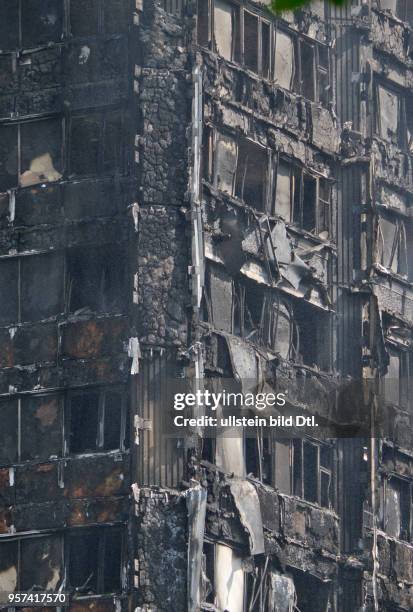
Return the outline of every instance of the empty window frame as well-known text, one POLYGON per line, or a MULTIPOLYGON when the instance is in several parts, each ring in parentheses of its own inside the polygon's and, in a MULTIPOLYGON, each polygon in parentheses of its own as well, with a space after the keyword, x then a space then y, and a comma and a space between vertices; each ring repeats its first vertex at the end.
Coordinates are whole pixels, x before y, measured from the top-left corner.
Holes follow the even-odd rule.
POLYGON ((379 0, 379 6, 381 10, 387 10, 391 11, 392 15, 395 17, 411 24, 413 23, 413 7, 410 0, 379 0))
POLYGON ((0 4, 0 37, 2 50, 10 50, 18 48, 26 49, 61 41, 63 33, 63 0, 43 0, 39 2, 35 0, 2 0, 0 4))
POLYGON ((316 46, 309 42, 296 37, 295 64, 295 68, 294 91, 295 91, 307 99, 314 101, 316 100, 316 46))
POLYGON ((275 196, 274 214, 279 215, 288 223, 292 223, 309 232, 327 237, 331 234, 332 215, 331 206, 332 182, 322 177, 310 174, 285 159, 280 158, 277 169, 275 196))
POLYGON ((240 26, 239 19, 240 11, 239 7, 225 0, 212 0, 213 8, 213 48, 221 56, 230 61, 239 61, 239 48, 240 26))
POLYGON ((278 439, 274 436, 271 442, 271 455, 273 480, 272 484, 282 493, 289 495, 295 495, 324 507, 331 508, 334 502, 333 489, 333 446, 310 439, 278 439))
POLYGON ((108 35, 126 32, 128 27, 129 11, 128 1, 122 0, 69 0, 70 9, 69 11, 70 31, 73 37, 87 37, 102 34, 108 35))
POLYGON ((285 89, 292 90, 310 100, 319 102, 325 106, 330 102, 330 55, 328 46, 310 40, 299 37, 292 33, 277 29, 275 36, 274 69, 274 76, 275 82, 285 89))
POLYGON ((378 263, 389 271, 408 278, 407 250, 406 228, 402 219, 396 217, 392 218, 381 216, 378 221, 377 254, 378 263))
POLYGON ((245 138, 236 139, 230 136, 216 132, 215 139, 213 170, 215 187, 242 200, 249 206, 260 212, 266 212, 269 192, 268 181, 271 160, 270 151, 264 147, 253 141, 245 138))
POLYGON ((401 408, 408 409, 410 397, 409 391, 410 379, 410 373, 413 368, 413 360, 408 351, 392 346, 387 348, 389 359, 389 363, 387 368, 387 372, 383 379, 382 396, 386 404, 391 404, 401 408))
POLYGON ((332 481, 333 459, 333 450, 331 446, 306 439, 294 439, 292 442, 292 457, 293 477, 292 482, 293 494, 324 507, 330 508, 333 504, 333 486, 332 481))
POLYGON ((406 117, 406 96, 399 91, 389 86, 376 82, 374 90, 374 128, 377 136, 402 148, 406 148, 409 144, 409 138, 406 117))
POLYGON ((0 261, 0 287, 4 297, 0 304, 0 324, 7 325, 7 324, 42 320, 55 316, 63 311, 63 295, 64 259, 61 253, 50 253, 46 254, 7 258, 0 261))
POLYGON ((240 7, 226 0, 198 0, 197 17, 197 38, 198 44, 210 48, 229 61, 240 61, 240 7))
POLYGON ((97 247, 79 247, 68 250, 66 256, 66 307, 68 312, 76 312, 85 309, 95 312, 122 312, 125 307, 125 279, 124 268, 120 263, 126 261, 124 250, 119 244, 108 244, 97 247))
POLYGON ((243 60, 245 67, 267 79, 270 79, 271 69, 271 24, 255 14, 245 10, 243 12, 243 60))
POLYGON ((79 595, 83 595, 99 593, 119 593, 122 589, 122 581, 124 538, 123 529, 119 527, 104 527, 91 529, 78 529, 65 534, 65 551, 68 569, 68 585, 79 595))
POLYGON ((268 79, 271 74, 271 62, 272 28, 271 23, 255 13, 242 9, 237 4, 224 0, 198 0, 197 25, 197 32, 198 44, 205 46, 212 46, 212 49, 227 60, 241 63, 250 70, 268 79))
POLYGON ((103 113, 92 113, 85 115, 72 117, 70 127, 70 175, 83 176, 102 174, 112 176, 123 172, 124 158, 123 125, 123 115, 121 111, 110 111, 103 113))
POLYGON ((71 391, 68 396, 65 410, 66 428, 69 433, 68 439, 69 453, 74 454, 101 451, 124 450, 125 446, 126 414, 126 400, 124 389, 116 387, 102 388, 97 387, 93 389, 71 391))
POLYGON ((382 481, 381 499, 382 505, 383 529, 389 536, 406 541, 412 541, 412 504, 413 500, 412 495, 412 484, 409 480, 396 477, 397 476, 383 476, 382 481))
POLYGON ((63 122, 59 117, 16 124, 6 124, 0 126, 0 191, 5 191, 19 186, 24 187, 31 186, 36 184, 56 181, 62 178, 63 164, 62 160, 63 122))

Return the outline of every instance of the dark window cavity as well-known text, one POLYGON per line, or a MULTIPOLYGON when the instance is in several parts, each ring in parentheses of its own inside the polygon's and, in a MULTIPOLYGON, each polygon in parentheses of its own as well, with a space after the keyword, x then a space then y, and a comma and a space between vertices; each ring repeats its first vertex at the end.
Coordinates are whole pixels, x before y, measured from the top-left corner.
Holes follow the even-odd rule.
POLYGON ((126 30, 128 25, 129 7, 128 3, 123 0, 69 0, 70 4, 70 30, 72 35, 76 37, 86 37, 104 34, 108 35, 121 33, 126 30))
POLYGON ((102 114, 94 114, 72 118, 70 136, 70 174, 82 176, 100 174, 114 175, 122 172, 123 168, 122 116, 120 112, 115 111, 102 114))
POLYGON ((106 527, 92 530, 78 530, 68 534, 66 538, 69 557, 69 566, 68 577, 69 585, 79 594, 108 593, 115 593, 121 590, 122 553, 123 545, 123 536, 121 528, 113 527, 106 527))
POLYGON ((329 370, 331 366, 330 361, 331 349, 330 345, 331 329, 331 322, 330 313, 320 310, 304 300, 300 300, 295 303, 294 308, 294 320, 295 324, 293 341, 296 360, 308 366, 320 368, 325 371, 329 370))
POLYGON ((94 312, 118 312, 123 310, 125 306, 124 299, 124 276, 119 269, 119 262, 125 261, 123 249, 118 245, 111 244, 98 247, 81 247, 67 251, 67 282, 68 308, 69 312, 76 312, 83 309, 87 309, 94 312))
POLYGON ((126 424, 125 401, 124 393, 118 388, 95 389, 74 391, 69 396, 68 424, 69 436, 69 452, 76 454, 101 450, 110 451, 124 448, 125 428, 126 424))
POLYGON ((2 0, 0 4, 0 37, 2 50, 12 50, 18 48, 27 49, 61 41, 63 33, 63 0, 2 0))
POLYGON ((25 49, 52 42, 58 42, 61 40, 63 31, 63 4, 62 0, 32 0, 21 0, 21 23, 22 45, 25 49))
POLYGON ((257 16, 246 11, 244 11, 244 62, 247 68, 257 73, 258 71, 258 43, 259 39, 258 34, 258 26, 259 22, 257 16))
POLYGON ((17 400, 10 400, 0 401, 0 420, 2 424, 0 428, 0 465, 10 465, 17 461, 18 457, 18 404, 17 400))
POLYGON ((0 310, 0 323, 5 324, 41 320, 54 316, 63 311, 63 286, 64 270, 63 255, 52 253, 53 254, 37 255, 6 259, 0 262, 0 287, 3 291, 4 298, 1 303, 0 310))
POLYGON ((34 321, 44 319, 56 315, 62 311, 63 297, 64 260, 62 254, 59 253, 55 254, 47 254, 20 258, 20 281, 21 321, 34 321))
POLYGON ((15 258, 0 260, 0 294, 2 298, 0 301, 0 324, 5 325, 11 323, 18 322, 19 318, 19 299, 18 295, 19 291, 19 260, 15 258))

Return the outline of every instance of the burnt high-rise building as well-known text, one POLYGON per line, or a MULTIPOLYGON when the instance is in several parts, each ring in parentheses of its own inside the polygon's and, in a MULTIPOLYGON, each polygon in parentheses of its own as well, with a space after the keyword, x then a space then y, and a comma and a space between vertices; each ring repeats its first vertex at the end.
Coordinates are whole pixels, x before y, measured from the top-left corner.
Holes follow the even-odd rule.
MULTIPOLYGON (((319 0, 291 13, 274 14, 266 2, 227 0, 0 0, 0 592, 65 593, 69 600, 56 606, 76 612, 199 612, 403 612, 413 610, 413 359, 413 44, 413 3, 409 0, 352 0, 340 7, 319 0), (274 427, 250 426, 212 435, 199 425, 173 430, 172 390, 185 383, 201 393, 206 389, 265 393, 264 410, 250 406, 248 417, 271 416, 280 424, 274 427), (309 418, 310 427, 289 427, 283 416, 309 418), (270 401, 271 395, 285 395, 285 406, 270 401)), ((203 417, 202 406, 187 406, 186 417, 203 417)))

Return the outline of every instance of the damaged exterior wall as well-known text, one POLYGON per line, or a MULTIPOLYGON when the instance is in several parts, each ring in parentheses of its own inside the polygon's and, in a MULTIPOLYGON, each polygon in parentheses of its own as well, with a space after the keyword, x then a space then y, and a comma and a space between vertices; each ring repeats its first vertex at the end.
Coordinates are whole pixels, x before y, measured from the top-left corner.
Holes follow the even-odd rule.
POLYGON ((214 0, 152 2, 54 0, 35 12, 30 2, 3 0, 0 11, 0 288, 8 298, 0 304, 0 384, 2 424, 0 435, 0 590, 40 588, 70 591, 72 610, 218 610, 222 612, 412 610, 413 474, 410 373, 413 312, 410 204, 413 193, 411 158, 411 13, 407 3, 382 1, 335 8, 321 2, 277 18, 258 2, 214 0), (330 434, 315 436, 314 429, 292 439, 259 430, 240 438, 167 437, 165 427, 171 412, 170 380, 192 381, 199 387, 237 379, 239 390, 287 391, 289 413, 315 415, 330 434))

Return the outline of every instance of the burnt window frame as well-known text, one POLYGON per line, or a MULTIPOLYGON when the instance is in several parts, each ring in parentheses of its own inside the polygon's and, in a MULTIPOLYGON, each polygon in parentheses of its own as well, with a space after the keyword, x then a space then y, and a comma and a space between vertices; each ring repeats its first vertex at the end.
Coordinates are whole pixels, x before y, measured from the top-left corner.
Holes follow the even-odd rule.
MULTIPOLYGON (((196 41, 199 46, 209 49, 218 54, 215 38, 215 29, 214 25, 215 13, 215 4, 214 0, 198 0, 196 14, 197 18, 196 37, 196 41), (201 25, 206 25, 206 39, 199 40, 200 27, 201 22, 198 16, 202 14, 204 20, 201 25), (198 8, 201 3, 206 10, 201 13, 198 8)), ((236 34, 231 44, 231 59, 222 58, 226 61, 241 63, 241 18, 242 8, 238 2, 231 0, 224 0, 227 4, 231 6, 233 11, 231 18, 236 27, 236 34)))
POLYGON ((71 114, 67 122, 67 165, 66 163, 68 177, 72 179, 82 179, 92 178, 98 176, 116 177, 125 175, 127 162, 126 143, 126 115, 124 107, 115 106, 102 109, 87 109, 71 114), (95 116, 99 119, 98 156, 96 171, 85 173, 76 173, 73 168, 72 153, 73 135, 73 127, 76 120, 83 119, 87 119, 95 116), (109 116, 118 113, 120 117, 121 129, 120 128, 119 147, 120 157, 119 166, 114 173, 110 173, 105 170, 105 142, 107 121, 109 116))
POLYGON ((14 255, 10 257, 4 257, 0 258, 0 267, 2 261, 16 261, 17 293, 17 316, 15 320, 1 325, 3 327, 9 327, 15 325, 37 323, 41 321, 55 320, 60 315, 65 313, 65 300, 64 291, 65 283, 64 281, 66 274, 65 252, 60 250, 43 252, 45 251, 33 253, 27 255, 23 254, 14 255), (23 281, 22 266, 23 259, 36 257, 39 258, 47 258, 56 257, 63 269, 63 272, 60 284, 60 307, 56 313, 40 319, 27 319, 22 317, 22 285, 23 281))
MULTIPOLYGON (((58 593, 63 584, 68 584, 70 569, 70 537, 78 537, 84 534, 97 534, 99 541, 99 550, 97 556, 97 589, 94 591, 85 595, 117 594, 121 593, 126 587, 125 580, 125 571, 127 560, 125 524, 120 523, 113 525, 102 525, 90 527, 80 527, 72 528, 64 532, 61 531, 37 534, 21 535, 4 538, 0 543, 1 549, 1 543, 5 544, 10 543, 14 544, 16 551, 16 591, 23 591, 21 587, 23 575, 22 571, 23 559, 22 550, 26 541, 32 542, 41 540, 45 541, 54 539, 59 543, 60 551, 59 559, 60 565, 60 579, 56 586, 55 590, 50 592, 58 593), (118 533, 120 538, 119 590, 115 591, 104 591, 104 561, 105 563, 104 548, 109 530, 113 534, 118 533)), ((32 585, 32 589, 39 585, 32 585)), ((26 586, 25 591, 29 590, 26 586)))
MULTIPOLYGON (((98 262, 99 258, 98 250, 108 249, 112 248, 119 251, 123 256, 125 247, 121 242, 110 242, 102 244, 80 244, 64 250, 64 307, 63 314, 68 317, 79 310, 88 309, 89 313, 98 314, 117 315, 126 313, 127 303, 122 297, 124 297, 126 288, 126 268, 117 273, 117 278, 122 284, 122 295, 113 294, 117 296, 116 305, 109 308, 93 308, 89 305, 83 306, 79 309, 72 305, 72 293, 73 285, 71 285, 73 278, 71 275, 71 267, 75 265, 76 256, 80 259, 93 256, 98 262), (72 254, 73 262, 69 261, 72 254)), ((116 263, 108 258, 106 262, 101 262, 103 272, 103 263, 116 263)), ((102 291, 100 295, 100 300, 107 296, 102 291)), ((88 290, 81 284, 81 292, 88 290)), ((88 278, 93 278, 90 274, 88 278)))
MULTIPOLYGON (((24 542, 28 541, 32 542, 37 540, 41 540, 45 541, 55 539, 59 540, 60 550, 60 567, 61 571, 60 578, 56 590, 50 592, 58 592, 64 582, 65 570, 65 549, 64 545, 63 534, 58 532, 50 532, 46 534, 42 533, 41 534, 21 535, 15 536, 8 538, 1 539, 0 544, 0 552, 1 550, 1 544, 14 543, 16 547, 16 587, 15 591, 23 591, 22 584, 23 575, 22 568, 24 555, 23 552, 24 542)), ((40 585, 32 585, 31 590, 35 587, 40 585)), ((28 591, 27 587, 23 590, 28 591)), ((35 588, 32 592, 36 592, 35 588)))
MULTIPOLYGON (((266 80, 276 82, 275 66, 276 40, 277 32, 281 31, 292 39, 294 51, 294 63, 290 90, 302 96, 303 84, 301 61, 301 45, 307 44, 313 48, 314 59, 313 66, 313 82, 314 94, 313 98, 306 98, 327 107, 331 101, 331 67, 332 69, 330 46, 326 44, 291 30, 257 11, 251 6, 245 7, 235 0, 228 0, 228 4, 232 5, 238 13, 237 20, 238 24, 237 33, 238 40, 233 41, 232 46, 231 60, 225 60, 239 65, 266 80), (247 65, 245 54, 245 13, 257 18, 258 37, 257 42, 257 71, 247 65), (263 71, 263 26, 268 28, 268 70, 263 71), (320 91, 320 84, 323 76, 327 81, 326 93, 324 97, 320 91), (327 53, 327 66, 321 62, 321 48, 327 53)), ((207 36, 200 41, 199 15, 201 11, 197 10, 197 29, 196 42, 201 47, 207 48, 217 53, 214 37, 214 0, 198 0, 198 8, 201 3, 207 11, 202 13, 204 19, 202 32, 207 36)))
MULTIPOLYGON (((85 454, 95 453, 126 453, 130 446, 128 421, 129 415, 129 402, 127 388, 119 383, 111 385, 91 386, 70 389, 65 393, 61 391, 24 394, 3 399, 0 403, 0 419, 1 415, 2 404, 15 404, 16 417, 15 434, 15 445, 16 449, 15 458, 12 462, 0 460, 0 468, 18 464, 25 464, 40 463, 67 457, 78 457, 85 454), (118 448, 104 449, 105 435, 104 421, 99 421, 99 417, 103 412, 103 405, 100 409, 97 425, 100 447, 90 451, 70 452, 71 419, 71 398, 76 394, 97 390, 101 396, 111 392, 119 393, 121 403, 119 411, 120 425, 120 443, 118 448), (59 454, 36 457, 24 457, 23 422, 22 414, 25 409, 24 403, 34 399, 46 399, 56 399, 58 406, 58 411, 60 442, 59 454)), ((104 404, 104 397, 99 397, 99 403, 104 404)))
POLYGON ((245 68, 253 73, 258 75, 264 79, 270 81, 272 76, 273 54, 273 25, 269 19, 254 11, 249 8, 243 8, 241 19, 241 53, 242 63, 245 68), (255 70, 249 66, 248 67, 245 49, 245 16, 247 13, 257 19, 258 40, 257 41, 257 70, 255 70), (268 67, 264 75, 263 64, 264 55, 263 44, 263 27, 268 27, 268 55, 267 59, 268 67))
POLYGON ((299 497, 304 500, 324 508, 330 509, 334 509, 335 505, 334 478, 334 445, 326 442, 323 442, 307 437, 296 438, 291 441, 291 476, 292 480, 291 485, 292 494, 299 497), (310 499, 306 496, 305 479, 304 477, 306 468, 312 470, 305 464, 305 444, 315 450, 317 456, 316 461, 316 499, 310 499), (322 477, 323 474, 329 478, 328 497, 328 505, 323 504, 322 477), (330 454, 330 467, 322 464, 322 449, 326 449, 330 454))
MULTIPOLYGON (((380 379, 380 387, 381 395, 385 404, 396 406, 400 409, 405 411, 409 411, 413 410, 413 354, 407 348, 387 340, 387 349, 390 354, 398 358, 399 364, 398 388, 397 393, 398 397, 396 401, 388 398, 388 393, 392 394, 396 391, 395 386, 386 391, 386 374, 380 379)), ((394 386, 394 382, 389 384, 394 386)))
POLYGON ((68 530, 63 534, 64 542, 64 553, 65 583, 74 591, 76 600, 76 594, 80 597, 85 596, 120 594, 125 588, 125 570, 127 559, 125 526, 121 524, 111 525, 101 525, 93 527, 80 527, 68 530), (79 537, 84 534, 86 535, 97 535, 98 539, 97 568, 97 583, 96 590, 83 593, 77 590, 80 587, 73 587, 70 583, 70 539, 79 537), (119 532, 120 541, 119 586, 119 590, 113 591, 105 591, 104 579, 105 549, 107 536, 106 535, 110 529, 113 533, 119 532))
POLYGON ((276 199, 277 193, 278 170, 280 162, 290 167, 290 218, 284 220, 289 224, 309 233, 313 236, 318 237, 321 233, 326 232, 329 240, 334 240, 333 231, 333 188, 334 180, 326 176, 310 171, 300 165, 291 158, 283 155, 278 155, 277 162, 274 174, 274 183, 272 210, 273 215, 278 216, 276 199), (316 187, 314 203, 315 231, 312 231, 303 227, 304 209, 304 181, 306 177, 316 182, 316 187), (329 191, 329 201, 325 200, 321 195, 322 191, 319 187, 322 181, 329 191), (298 224, 295 216, 297 187, 296 182, 297 177, 299 181, 298 196, 299 200, 298 205, 298 224), (327 218, 327 229, 322 228, 326 226, 321 224, 321 217, 327 218), (328 210, 327 214, 321 215, 320 211, 321 207, 328 210))
POLYGON ((330 372, 333 364, 333 354, 332 345, 334 334, 332 326, 333 322, 332 318, 333 314, 331 310, 321 308, 308 300, 300 299, 294 299, 293 309, 294 321, 295 324, 293 330, 296 333, 293 339, 294 361, 301 364, 306 368, 315 369, 325 372, 330 372), (316 337, 313 342, 307 340, 303 341, 303 335, 309 331, 313 331, 316 337), (316 353, 316 361, 308 363, 307 358, 315 355, 316 353), (305 352, 310 346, 310 356, 305 352), (311 310, 311 312, 305 312, 305 310, 311 310), (305 327, 301 324, 305 321, 305 327))
POLYGON ((276 52, 276 43, 278 31, 287 36, 291 39, 294 57, 293 60, 293 69, 290 86, 287 90, 302 96, 306 99, 326 107, 331 103, 331 82, 332 78, 331 73, 332 67, 330 46, 326 44, 282 26, 274 23, 272 61, 272 80, 277 81, 275 54, 276 52), (306 45, 312 48, 313 56, 313 87, 314 95, 310 98, 306 97, 303 92, 303 85, 304 81, 302 63, 302 45, 306 45), (320 83, 323 76, 327 82, 325 100, 321 92, 321 87, 320 83), (322 53, 326 53, 326 64, 321 61, 322 53))
POLYGON ((409 144, 408 128, 409 124, 407 114, 407 99, 408 93, 402 88, 395 85, 375 75, 373 85, 373 133, 375 137, 385 142, 395 145, 402 150, 408 152, 409 150, 409 144), (397 122, 397 133, 393 139, 386 138, 381 135, 381 117, 379 89, 380 87, 387 91, 398 99, 397 122))
POLYGON ((409 264, 409 258, 408 231, 412 227, 402 216, 398 215, 392 216, 388 215, 385 211, 381 211, 378 217, 377 224, 377 239, 376 260, 389 274, 401 277, 409 282, 413 282, 413 270, 409 264), (384 249, 385 237, 382 230, 381 223, 382 220, 395 226, 393 242, 391 249, 390 258, 389 262, 382 263, 385 253, 384 249), (393 271, 392 267, 396 257, 397 271, 393 271), (404 260, 405 271, 403 271, 403 260, 400 259, 400 251, 404 260), (390 265, 385 265, 387 263, 390 265))
MULTIPOLYGON (((291 439, 287 437, 277 437, 277 433, 271 432, 271 446, 270 455, 272 480, 271 484, 283 494, 294 496, 327 509, 334 510, 336 501, 335 494, 335 449, 334 444, 330 442, 317 440, 308 436, 291 439), (316 464, 316 499, 309 499, 306 496, 304 476, 305 472, 305 445, 310 446, 317 453, 316 464), (289 482, 287 491, 280 487, 277 476, 277 459, 276 444, 283 444, 288 447, 289 453, 288 477, 289 482), (323 475, 329 479, 328 494, 328 505, 324 504, 323 495, 322 481, 323 475), (322 453, 323 448, 330 456, 330 466, 323 465, 322 453)), ((282 467, 286 468, 284 462, 282 467)))
MULTIPOLYGON (((403 512, 402 507, 403 500, 400 497, 400 515, 401 521, 399 534, 396 539, 410 543, 413 543, 413 481, 398 474, 393 472, 389 473, 382 473, 381 476, 380 499, 381 503, 381 527, 385 533, 388 533, 387 528, 387 517, 389 511, 387 505, 387 489, 389 481, 394 480, 398 482, 400 487, 406 486, 407 490, 407 495, 404 500, 408 509, 407 525, 403 525, 403 521, 402 516, 403 512)), ((394 535, 388 534, 392 537, 396 537, 394 535)))
POLYGON ((64 179, 66 166, 65 154, 66 132, 66 117, 54 114, 32 119, 13 121, 0 121, 0 128, 5 127, 16 128, 16 156, 17 160, 16 171, 16 179, 13 185, 11 185, 5 190, 0 191, 2 193, 9 191, 14 191, 17 189, 32 188, 44 184, 48 185, 58 183, 64 179), (60 151, 60 161, 61 169, 59 178, 55 180, 40 180, 36 183, 28 185, 22 185, 21 181, 22 173, 22 158, 23 154, 22 141, 22 128, 27 125, 44 123, 49 120, 57 120, 61 122, 60 136, 61 140, 60 151))
POLYGON ((272 455, 273 451, 273 442, 271 438, 271 429, 260 427, 254 427, 252 431, 244 432, 244 452, 246 472, 248 476, 252 475, 253 478, 258 480, 264 484, 272 486, 274 479, 274 463, 272 455))
POLYGON ((207 178, 214 188, 230 197, 238 200, 259 214, 270 214, 273 185, 274 163, 275 158, 272 149, 259 143, 251 138, 241 135, 226 128, 218 128, 210 126, 207 132, 208 145, 208 151, 204 146, 204 169, 212 173, 207 178), (261 148, 267 157, 266 176, 263 187, 263 201, 261 210, 250 205, 243 198, 236 194, 237 186, 237 176, 239 169, 239 157, 240 143, 251 143, 252 146, 261 148), (223 139, 231 139, 236 148, 235 155, 236 155, 235 166, 232 181, 231 193, 223 190, 218 184, 217 158, 218 142, 221 135, 223 139))
MULTIPOLYGON (((293 359, 294 349, 293 343, 294 333, 294 320, 291 307, 287 300, 282 297, 279 292, 255 282, 247 277, 240 276, 234 283, 233 288, 233 333, 243 339, 276 352, 276 342, 278 326, 280 317, 286 318, 284 313, 279 308, 286 309, 289 314, 290 332, 289 346, 287 360, 293 359), (248 306, 245 302, 248 285, 253 285, 256 290, 262 293, 262 300, 260 322, 260 328, 255 328, 258 330, 258 334, 253 330, 246 334, 245 315, 246 317, 245 307, 248 306), (239 320, 239 335, 237 332, 236 320, 238 316, 239 320), (257 340, 251 339, 255 335, 257 340), (278 305, 276 309, 274 307, 278 305)), ((250 320, 251 325, 253 321, 251 312, 249 312, 250 320)))
POLYGON ((70 389, 67 393, 64 402, 64 456, 71 457, 78 457, 84 455, 102 453, 122 453, 126 451, 128 447, 127 432, 128 406, 128 400, 125 387, 120 385, 106 385, 102 386, 92 386, 70 389), (94 392, 98 394, 98 408, 97 419, 96 444, 95 449, 75 451, 71 450, 71 431, 72 403, 75 397, 94 392), (105 449, 105 409, 106 395, 114 391, 119 394, 121 403, 119 412, 120 420, 120 428, 119 432, 120 438, 118 448, 110 449, 105 449))
MULTIPOLYGON (((63 315, 67 317, 76 312, 71 306, 70 301, 70 262, 69 264, 70 253, 78 251, 82 249, 85 251, 102 248, 113 247, 122 251, 123 245, 117 242, 110 242, 110 243, 98 245, 80 245, 67 249, 48 251, 42 251, 34 253, 13 255, 0 258, 0 267, 2 261, 8 261, 15 262, 17 283, 16 284, 16 309, 17 311, 15 319, 2 323, 0 327, 11 327, 14 325, 37 323, 41 321, 55 321, 59 316, 63 315), (40 318, 23 318, 22 313, 23 294, 22 287, 23 282, 22 263, 23 259, 35 257, 40 258, 49 259, 49 268, 52 257, 56 259, 57 265, 61 267, 62 273, 58 280, 56 291, 60 296, 58 300, 59 304, 56 312, 47 316, 40 318)), ((125 311, 125 307, 117 306, 109 309, 98 309, 94 310, 90 309, 91 312, 102 314, 123 314, 125 311)), ((126 272, 122 271, 123 276, 122 283, 125 291, 126 272)), ((122 300, 118 300, 119 305, 122 302, 122 300)))

